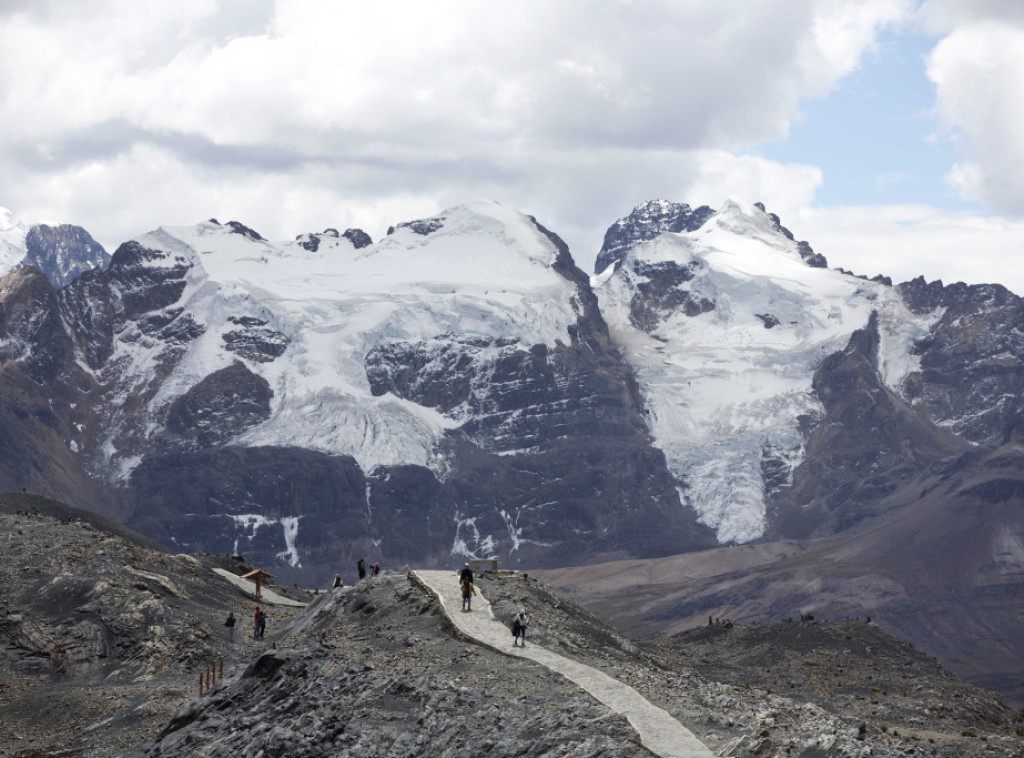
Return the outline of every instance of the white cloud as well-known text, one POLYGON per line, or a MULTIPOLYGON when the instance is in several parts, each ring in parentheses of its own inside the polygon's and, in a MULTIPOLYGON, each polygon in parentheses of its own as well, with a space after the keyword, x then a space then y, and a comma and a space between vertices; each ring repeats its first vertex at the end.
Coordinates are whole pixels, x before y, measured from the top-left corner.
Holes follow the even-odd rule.
POLYGON ((43 0, 0 8, 0 171, 9 178, 1 201, 26 219, 74 219, 105 241, 125 239, 154 225, 214 216, 237 217, 270 236, 283 237, 329 225, 359 223, 371 230, 481 195, 521 206, 570 239, 578 258, 588 261, 607 224, 641 200, 660 196, 715 203, 728 194, 751 194, 776 208, 809 200, 821 177, 812 167, 784 166, 729 153, 786 133, 803 99, 825 93, 854 68, 880 28, 907 16, 912 0, 729 0, 689 3, 525 0, 515 3, 445 0, 428 3, 339 3, 332 0, 187 0, 173 5, 125 0, 98 0, 85 6, 72 0, 43 0))
POLYGON ((979 201, 996 211, 1017 216, 1024 215, 1024 113, 1020 106, 1024 99, 1024 15, 1016 25, 990 19, 974 20, 953 30, 938 44, 929 57, 927 71, 936 88, 938 111, 952 133, 960 140, 966 158, 950 172, 949 179, 965 199, 979 201))
POLYGON ((917 19, 929 33, 938 36, 943 36, 962 26, 981 21, 999 21, 1015 23, 1024 23, 1024 4, 1011 0, 924 0, 917 12, 917 19))
POLYGON ((1018 294, 1024 294, 1024 222, 948 211, 917 205, 889 205, 852 207, 805 209, 794 217, 781 219, 798 237, 810 240, 816 251, 825 255, 830 267, 840 267, 865 276, 887 275, 897 284, 922 275, 929 280, 941 278, 945 284, 961 281, 971 284, 999 282, 1018 294))

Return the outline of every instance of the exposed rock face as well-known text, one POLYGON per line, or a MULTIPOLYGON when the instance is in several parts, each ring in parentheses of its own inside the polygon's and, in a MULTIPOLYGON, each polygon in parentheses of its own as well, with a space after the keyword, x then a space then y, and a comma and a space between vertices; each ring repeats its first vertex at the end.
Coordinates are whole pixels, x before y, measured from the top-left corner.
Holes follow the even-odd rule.
POLYGON ((225 225, 230 228, 231 232, 237 234, 247 237, 250 239, 263 242, 264 238, 254 230, 239 222, 235 221, 230 221, 225 225))
POLYGON ((389 234, 394 232, 395 229, 407 228, 419 235, 426 236, 443 228, 445 221, 444 215, 434 218, 400 223, 389 231, 389 234))
POLYGON ((264 378, 254 374, 239 361, 230 366, 209 375, 170 404, 166 423, 167 431, 188 449, 208 448, 228 442, 247 428, 267 418, 270 412, 269 405, 273 394, 264 378))
POLYGON ((229 317, 229 321, 239 327, 223 333, 224 349, 251 361, 262 363, 271 362, 283 354, 289 343, 287 335, 268 327, 266 321, 258 318, 244 317, 229 317))
POLYGON ((630 320, 637 328, 649 333, 655 330, 662 322, 666 313, 681 312, 691 317, 714 310, 715 304, 710 298, 680 286, 693 279, 700 266, 694 260, 683 265, 668 261, 654 263, 635 260, 631 262, 632 271, 637 277, 636 293, 630 301, 630 320))
POLYGON ((323 239, 336 239, 343 238, 348 240, 356 250, 372 245, 372 238, 360 229, 348 229, 340 235, 336 229, 328 228, 322 233, 312 233, 300 235, 295 239, 301 247, 310 252, 318 252, 323 239))
POLYGON ((349 228, 341 236, 349 240, 357 250, 373 244, 372 238, 367 233, 360 229, 355 229, 349 228))
POLYGON ((0 363, 19 363, 29 377, 44 386, 56 380, 73 359, 73 346, 60 321, 56 294, 43 275, 34 269, 20 269, 0 279, 0 363))
POLYGON ((646 202, 638 206, 626 217, 617 221, 607 230, 602 247, 595 261, 595 272, 600 273, 610 265, 622 259, 626 252, 641 242, 653 239, 664 232, 674 232, 693 231, 700 228, 715 212, 709 206, 703 206, 693 209, 686 203, 676 203, 660 200, 646 202))
POLYGON ((773 529, 784 536, 804 538, 816 533, 846 530, 867 517, 878 515, 886 498, 931 465, 960 454, 967 447, 964 441, 920 416, 881 382, 877 365, 879 341, 877 314, 873 312, 866 328, 855 332, 845 350, 825 359, 814 376, 814 388, 826 411, 809 437, 806 459, 796 470, 792 487, 781 490, 774 503, 778 510, 773 529))
POLYGON ((916 312, 942 311, 942 315, 929 334, 916 344, 915 349, 920 356, 920 371, 908 376, 903 389, 908 398, 938 424, 947 427, 963 438, 977 444, 999 444, 1021 439, 1024 422, 1022 391, 1024 384, 1024 300, 999 285, 966 285, 959 283, 943 287, 940 281, 927 284, 921 278, 899 286, 899 291, 916 312))
POLYGON ((63 224, 57 226, 37 225, 30 228, 26 237, 26 254, 23 263, 36 268, 46 275, 55 288, 59 289, 69 284, 84 272, 96 269, 104 269, 109 264, 111 257, 101 245, 94 240, 86 230, 78 226, 63 224))

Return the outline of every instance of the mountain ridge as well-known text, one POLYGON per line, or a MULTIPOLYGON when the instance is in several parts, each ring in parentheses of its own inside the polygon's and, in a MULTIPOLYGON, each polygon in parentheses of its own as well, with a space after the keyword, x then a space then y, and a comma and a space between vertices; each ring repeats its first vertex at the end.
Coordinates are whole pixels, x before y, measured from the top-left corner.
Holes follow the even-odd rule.
MULTIPOLYGON (((657 200, 613 225, 616 262, 591 278, 577 267, 566 244, 534 217, 481 200, 394 227, 382 240, 328 230, 278 244, 239 222, 161 228, 120 245, 106 268, 92 268, 59 288, 30 266, 0 277, 0 451, 0 486, 42 492, 107 515, 181 551, 242 552, 286 581, 325 581, 359 558, 439 567, 456 558, 498 556, 505 566, 539 568, 665 556, 769 539, 848 545, 835 555, 822 548, 818 571, 859 556, 885 568, 880 591, 913 577, 915 593, 949 609, 926 590, 935 545, 954 545, 958 528, 971 531, 958 576, 934 579, 941 592, 964 593, 978 581, 998 604, 1014 595, 1014 566, 1024 569, 1024 528, 1015 517, 1024 372, 1024 300, 1000 286, 868 280, 832 268, 761 205, 729 200, 715 212, 685 209, 691 227, 671 232, 660 225, 682 223, 683 207, 657 200), (886 562, 888 551, 908 556, 907 576, 886 562), (915 530, 936 540, 913 542, 915 530)), ((893 625, 952 661, 970 654, 972 621, 948 628, 941 647, 916 620, 931 612, 917 605, 914 617, 891 614, 893 625)), ((971 661, 971 676, 999 683, 995 658, 971 661)), ((856 570, 834 590, 863 598, 856 570)), ((722 605, 711 576, 699 603, 722 605)), ((798 588, 778 594, 780 604, 806 601, 798 588)), ((1000 614, 1007 629, 1021 629, 1024 619, 1000 614)), ((1024 651, 1004 648, 1009 661, 1024 660, 1024 651)), ((765 585, 740 583, 754 595, 765 585)))

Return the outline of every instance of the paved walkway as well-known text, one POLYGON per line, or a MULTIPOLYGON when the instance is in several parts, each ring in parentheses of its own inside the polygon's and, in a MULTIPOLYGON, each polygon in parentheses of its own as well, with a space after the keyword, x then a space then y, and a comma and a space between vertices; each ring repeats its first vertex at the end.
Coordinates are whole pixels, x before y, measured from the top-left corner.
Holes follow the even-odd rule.
POLYGON ((510 629, 494 618, 489 602, 480 594, 473 598, 473 611, 462 613, 457 573, 449 571, 413 571, 413 575, 439 598, 444 613, 457 629, 467 636, 496 651, 511 656, 525 658, 545 666, 577 684, 606 706, 625 716, 637 732, 644 747, 661 758, 714 758, 714 753, 667 712, 649 702, 635 690, 598 670, 528 642, 526 647, 513 647, 510 629))
MULTIPOLYGON (((213 572, 224 578, 241 589, 246 592, 255 600, 255 582, 243 578, 224 569, 214 568, 213 572)), ((265 604, 304 607, 308 604, 294 600, 282 596, 265 587, 261 587, 261 602, 265 604)))

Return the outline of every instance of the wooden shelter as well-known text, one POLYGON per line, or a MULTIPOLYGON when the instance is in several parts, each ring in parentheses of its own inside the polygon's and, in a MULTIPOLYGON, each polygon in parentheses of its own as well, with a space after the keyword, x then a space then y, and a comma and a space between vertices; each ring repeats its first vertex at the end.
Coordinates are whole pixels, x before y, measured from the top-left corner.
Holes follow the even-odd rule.
POLYGON ((257 569, 242 575, 241 578, 246 579, 252 579, 255 583, 255 597, 257 602, 261 602, 261 584, 264 580, 276 578, 271 574, 261 569, 257 569))

